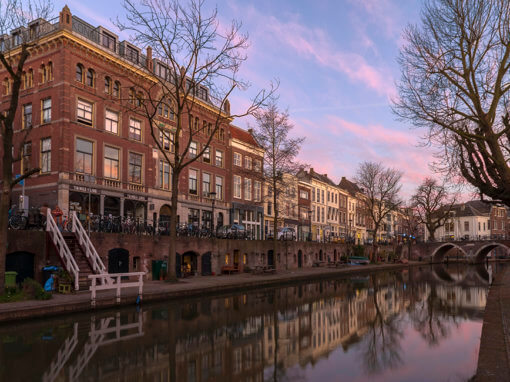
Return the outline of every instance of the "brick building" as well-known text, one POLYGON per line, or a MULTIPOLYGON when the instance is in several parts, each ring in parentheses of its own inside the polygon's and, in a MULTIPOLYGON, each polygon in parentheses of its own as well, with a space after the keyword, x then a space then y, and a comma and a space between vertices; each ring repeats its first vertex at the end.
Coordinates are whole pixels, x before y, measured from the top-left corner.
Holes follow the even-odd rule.
POLYGON ((263 231, 264 212, 262 188, 263 182, 263 163, 264 151, 256 141, 251 133, 232 125, 229 126, 230 138, 229 144, 231 163, 231 180, 232 194, 230 216, 230 222, 244 224, 251 238, 260 239, 264 238, 263 231))
MULTIPOLYGON (((136 85, 157 82, 157 77, 166 78, 169 68, 153 56, 150 47, 144 52, 103 27, 95 27, 72 15, 67 5, 56 20, 36 20, 30 27, 38 31, 36 45, 25 65, 24 85, 21 91, 19 108, 15 124, 16 135, 18 140, 27 126, 32 127, 22 151, 22 161, 14 165, 14 174, 22 174, 30 168, 39 167, 41 171, 25 181, 24 190, 29 206, 58 205, 67 213, 74 210, 82 214, 90 213, 103 215, 128 216, 151 220, 168 220, 170 212, 171 168, 153 140, 147 121, 137 109, 136 85)), ((179 182, 178 220, 182 222, 210 227, 229 223, 230 215, 237 216, 230 208, 232 182, 230 144, 239 145, 245 158, 251 158, 255 170, 264 155, 249 132, 227 125, 220 127, 203 157, 195 161, 182 172, 179 182)), ((206 88, 200 86, 194 100, 193 115, 185 120, 184 141, 193 133, 193 137, 188 156, 196 155, 207 141, 208 135, 218 113, 228 114, 229 105, 220 111, 212 102, 206 88)), ((174 148, 171 139, 176 123, 172 105, 161 105, 157 112, 159 128, 167 132, 159 137, 162 148, 170 153, 174 148)), ((251 184, 252 200, 248 203, 253 214, 241 214, 243 223, 247 222, 254 231, 260 230, 262 208, 256 200, 257 184, 253 179, 251 184)), ((6 104, 10 99, 11 84, 5 72, 1 74, 1 103, 6 104)), ((16 30, 12 36, 2 36, 16 54, 16 30)), ((18 200, 23 188, 17 185, 13 194, 13 204, 18 200)), ((243 202, 248 202, 247 195, 243 195, 243 202)))

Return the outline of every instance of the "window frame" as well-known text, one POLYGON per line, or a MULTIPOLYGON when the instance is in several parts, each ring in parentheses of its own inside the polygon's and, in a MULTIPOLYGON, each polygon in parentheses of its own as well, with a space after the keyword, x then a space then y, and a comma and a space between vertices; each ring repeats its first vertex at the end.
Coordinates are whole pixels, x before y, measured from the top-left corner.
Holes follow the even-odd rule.
POLYGON ((115 180, 120 180, 121 164, 121 148, 110 145, 104 145, 103 150, 103 177, 108 179, 115 180), (112 161, 110 162, 115 163, 116 160, 117 167, 116 168, 117 176, 115 177, 106 175, 106 166, 107 160, 112 161), (111 149, 117 152, 117 159, 108 157, 106 153, 107 149, 111 149))
MULTIPOLYGON (((92 175, 95 173, 94 168, 95 145, 95 142, 81 137, 76 137, 75 140, 75 144, 74 155, 75 159, 74 164, 74 170, 76 173, 92 175), (83 154, 83 155, 85 159, 85 155, 90 155, 90 172, 82 171, 81 171, 77 167, 78 154, 83 154), (82 151, 78 151, 78 140, 86 142, 91 144, 91 153, 86 152, 82 151)), ((85 168, 85 166, 82 167, 85 168)))
POLYGON ((128 138, 135 141, 140 142, 142 142, 142 121, 139 120, 132 117, 130 117, 129 120, 129 125, 128 138), (137 134, 134 134, 134 131, 136 131, 139 130, 139 139, 136 138, 137 134), (137 127, 132 125, 132 122, 138 123, 138 129, 137 127))
POLYGON ((238 153, 239 152, 234 152, 233 157, 233 165, 236 166, 241 167, 242 165, 242 154, 238 153))
POLYGON ((224 151, 216 149, 215 152, 215 165, 218 167, 223 168, 224 163, 224 159, 223 152, 224 151), (219 163, 221 164, 218 164, 218 160, 219 158, 219 163))
POLYGON ((40 143, 40 169, 41 167, 40 173, 50 173, 51 171, 51 137, 47 137, 45 138, 41 138, 40 143), (44 144, 45 141, 49 141, 49 149, 45 149, 44 144))
POLYGON ((143 184, 143 178, 144 180, 143 171, 144 163, 143 158, 143 154, 132 151, 128 151, 128 182, 131 183, 140 185, 143 184), (131 161, 132 156, 135 157, 135 156, 140 158, 140 164, 135 164, 135 166, 140 168, 140 177, 139 181, 134 180, 132 176, 131 166, 133 165, 132 160, 131 161))
POLYGON ((197 169, 190 168, 188 171, 188 194, 193 195, 197 195, 198 197, 198 192, 199 172, 197 169), (192 171, 195 175, 195 179, 191 177, 192 171), (195 187, 193 189, 192 185, 193 186, 195 187))
POLYGON ((31 128, 33 125, 33 107, 32 103, 29 103, 22 105, 22 129, 24 129, 31 128), (30 112, 28 115, 27 112, 26 114, 27 107, 30 107, 30 112), (29 121, 31 122, 29 124, 27 124, 27 117, 29 115, 30 117, 29 121))
POLYGON ((234 175, 233 178, 233 197, 237 199, 242 199, 242 180, 241 176, 237 175, 234 175))
POLYGON ((52 97, 48 97, 41 100, 41 124, 44 124, 51 123, 52 117, 52 97), (45 102, 49 100, 49 108, 45 108, 45 102), (45 118, 46 115, 50 115, 48 119, 45 118))
POLYGON ((119 135, 120 131, 119 127, 120 125, 120 112, 115 111, 110 109, 105 109, 105 119, 104 130, 109 133, 116 135, 119 135), (113 122, 116 122, 116 130, 115 132, 111 129, 108 129, 108 122, 110 122, 110 128, 113 126, 113 122), (117 116, 117 120, 116 121, 108 117, 108 112, 117 116))
POLYGON ((81 98, 77 98, 76 107, 76 119, 78 123, 88 126, 93 126, 94 110, 94 104, 81 98), (85 108, 80 108, 80 103, 85 106, 86 106, 90 107, 90 111, 85 108), (90 114, 90 119, 87 119, 87 114, 90 114), (82 112, 83 116, 80 116, 80 112, 82 112))

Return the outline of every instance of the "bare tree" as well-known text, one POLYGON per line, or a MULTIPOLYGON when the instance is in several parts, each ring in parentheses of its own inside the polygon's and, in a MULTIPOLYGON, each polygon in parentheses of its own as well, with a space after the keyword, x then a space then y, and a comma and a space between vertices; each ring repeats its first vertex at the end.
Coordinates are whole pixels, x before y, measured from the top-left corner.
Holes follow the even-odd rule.
POLYGON ((435 231, 444 225, 449 217, 455 203, 457 195, 449 190, 444 182, 441 185, 436 179, 426 178, 418 187, 411 199, 419 220, 426 228, 429 234, 429 241, 435 241, 435 231))
POLYGON ((399 210, 402 212, 403 221, 402 219, 403 225, 403 229, 406 236, 408 250, 407 251, 408 256, 408 260, 410 260, 411 251, 413 242, 418 235, 421 222, 417 213, 415 207, 409 206, 411 207, 403 207, 399 210))
POLYGON ((371 261, 375 261, 377 250, 377 234, 383 221, 389 213, 398 209, 401 203, 399 196, 402 173, 396 169, 388 168, 384 168, 381 163, 368 162, 364 162, 359 165, 355 179, 358 187, 362 189, 364 196, 363 201, 369 218, 372 220, 373 226, 372 239, 373 237, 372 250, 370 255, 371 261))
POLYGON ((216 9, 207 15, 204 9, 204 0, 190 0, 186 2, 174 0, 123 0, 126 21, 117 20, 116 24, 121 31, 131 32, 133 42, 142 47, 151 47, 154 57, 158 59, 158 73, 150 81, 140 82, 131 100, 137 112, 147 119, 153 141, 171 168, 171 207, 169 261, 169 279, 174 280, 176 275, 175 259, 176 261, 177 211, 180 178, 185 168, 203 156, 209 149, 212 139, 222 130, 226 130, 233 119, 254 113, 274 90, 258 92, 246 109, 236 114, 231 113, 228 98, 235 89, 244 90, 250 85, 238 77, 240 66, 246 59, 245 52, 248 46, 248 37, 241 33, 241 24, 235 21, 228 27, 220 26, 216 9), (162 108, 170 108, 175 122, 169 128, 159 120, 158 112, 162 108), (215 120, 209 124, 196 124, 191 116, 203 113, 207 108, 215 120), (200 136, 203 143, 198 150, 192 149, 192 143, 200 136), (165 149, 168 142, 173 150, 165 149))
POLYGON ((482 194, 510 206, 510 168, 508 163, 510 151, 510 121, 508 112, 510 84, 509 80, 510 56, 510 8, 506 0, 483 1, 453 0, 428 0, 422 12, 421 25, 407 27, 404 33, 405 44, 400 51, 401 80, 398 85, 399 97, 394 103, 393 110, 401 118, 412 121, 415 126, 427 128, 426 142, 439 148, 437 155, 439 160, 433 165, 436 169, 454 175, 460 174, 482 194))
POLYGON ((274 208, 273 225, 274 229, 273 238, 273 253, 276 254, 277 238, 277 226, 280 210, 280 202, 284 196, 288 193, 289 184, 303 165, 297 162, 296 158, 304 141, 304 137, 300 137, 294 138, 289 136, 293 127, 290 121, 288 112, 284 112, 280 111, 274 97, 267 107, 259 110, 255 115, 256 123, 253 134, 260 146, 265 150, 264 163, 264 179, 271 191, 272 203, 274 208))
POLYGON ((20 176, 14 178, 13 169, 13 164, 20 161, 27 138, 30 133, 32 125, 27 123, 18 135, 17 131, 20 127, 16 120, 16 115, 19 103, 20 91, 23 87, 25 82, 30 80, 24 70, 24 66, 36 46, 37 40, 41 32, 45 30, 45 25, 41 25, 37 28, 29 28, 29 22, 41 18, 46 20, 54 8, 49 1, 41 0, 37 1, 7 0, 0 2, 0 35, 9 35, 13 29, 18 29, 16 35, 4 40, 0 48, 0 58, 1 68, 6 71, 7 80, 4 85, 8 98, 2 105, 0 116, 0 136, 2 144, 0 149, 2 168, 1 178, 0 213, 0 257, 0 294, 3 290, 5 279, 5 264, 7 247, 8 213, 11 203, 12 191, 15 185, 39 171, 39 168, 29 169, 20 176))

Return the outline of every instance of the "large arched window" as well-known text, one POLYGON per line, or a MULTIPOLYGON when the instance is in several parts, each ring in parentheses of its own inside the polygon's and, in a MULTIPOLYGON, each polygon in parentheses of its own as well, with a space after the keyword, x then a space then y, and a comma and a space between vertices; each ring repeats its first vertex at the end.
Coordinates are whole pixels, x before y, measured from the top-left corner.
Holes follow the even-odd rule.
POLYGON ((84 81, 84 70, 83 65, 79 64, 77 64, 76 67, 76 81, 83 83, 84 81))
POLYGON ((88 69, 87 74, 87 80, 86 84, 91 87, 94 87, 95 74, 93 70, 92 69, 88 69))
POLYGON ((106 76, 105 79, 105 90, 104 88, 105 93, 110 94, 111 94, 112 90, 112 81, 110 77, 106 76))

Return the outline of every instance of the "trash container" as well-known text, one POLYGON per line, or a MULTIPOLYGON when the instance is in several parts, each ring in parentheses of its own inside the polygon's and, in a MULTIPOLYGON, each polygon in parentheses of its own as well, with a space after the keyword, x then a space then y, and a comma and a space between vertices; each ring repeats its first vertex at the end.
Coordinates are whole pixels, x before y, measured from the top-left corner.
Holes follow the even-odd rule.
POLYGON ((17 272, 13 271, 7 271, 9 272, 5 272, 5 286, 8 287, 15 287, 16 285, 16 280, 17 272))

